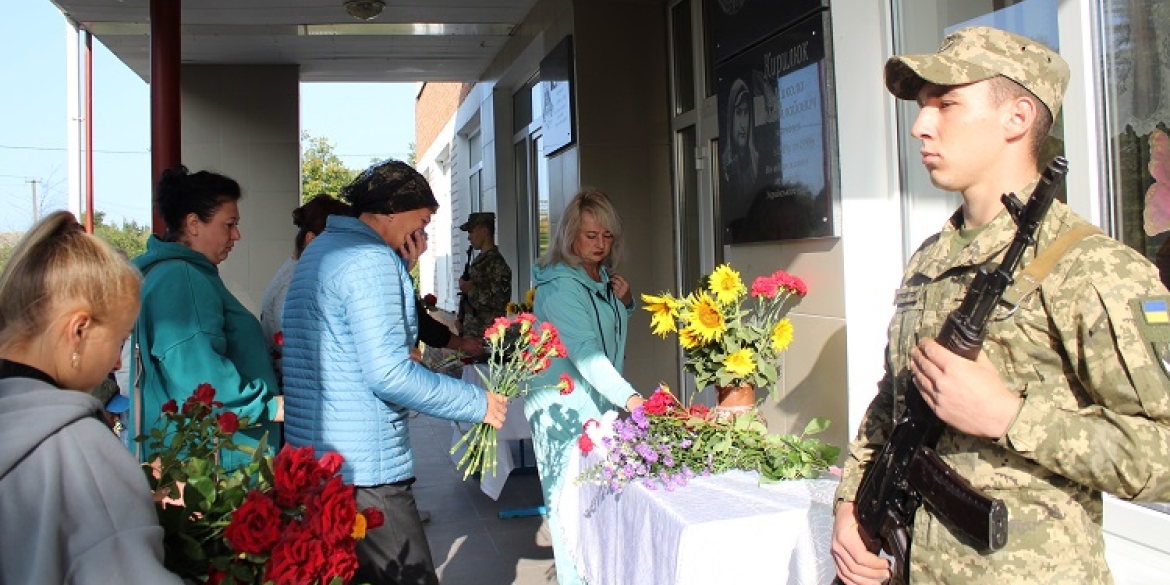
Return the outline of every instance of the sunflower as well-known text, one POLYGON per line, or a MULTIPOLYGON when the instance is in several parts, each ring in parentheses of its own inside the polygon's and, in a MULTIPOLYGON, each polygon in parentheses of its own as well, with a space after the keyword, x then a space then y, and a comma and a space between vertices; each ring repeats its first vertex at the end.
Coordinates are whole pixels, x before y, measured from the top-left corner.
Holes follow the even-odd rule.
POLYGON ((681 302, 669 294, 665 293, 659 296, 643 294, 642 299, 645 304, 644 308, 652 314, 651 326, 654 334, 663 337, 676 330, 675 318, 679 315, 679 311, 683 306, 681 302))
POLYGON ((709 278, 708 287, 721 305, 730 305, 747 291, 738 273, 727 264, 722 264, 712 272, 709 278))
POLYGON ((691 294, 687 301, 689 309, 683 317, 687 322, 687 326, 699 339, 703 345, 715 341, 720 341, 727 328, 722 314, 712 298, 704 291, 699 290, 691 294))
POLYGON ((530 307, 534 305, 534 300, 536 292, 534 288, 530 288, 527 292, 525 296, 525 303, 530 307))
POLYGON ((724 359, 722 363, 726 371, 739 377, 747 376, 754 372, 757 366, 753 358, 752 350, 749 348, 743 348, 724 359))
POLYGON ((690 327, 685 327, 678 330, 679 342, 682 348, 686 350, 690 350, 702 344, 699 338, 690 327))
POLYGON ((781 352, 785 351, 793 339, 794 331, 790 319, 786 318, 777 323, 773 330, 771 338, 771 345, 773 350, 777 352, 781 352))

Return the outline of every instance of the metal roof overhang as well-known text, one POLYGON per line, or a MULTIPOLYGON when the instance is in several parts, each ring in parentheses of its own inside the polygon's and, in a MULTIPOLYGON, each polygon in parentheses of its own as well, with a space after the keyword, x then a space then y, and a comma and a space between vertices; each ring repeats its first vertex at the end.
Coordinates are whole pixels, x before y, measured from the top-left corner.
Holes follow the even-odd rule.
MULTIPOLYGON (((364 82, 477 81, 534 5, 536 0, 387 0, 382 14, 367 22, 348 15, 342 0, 190 0, 182 3, 182 63, 188 64, 297 64, 303 82, 364 82)), ((50 0, 80 28, 88 30, 145 81, 150 79, 150 0, 50 0)))

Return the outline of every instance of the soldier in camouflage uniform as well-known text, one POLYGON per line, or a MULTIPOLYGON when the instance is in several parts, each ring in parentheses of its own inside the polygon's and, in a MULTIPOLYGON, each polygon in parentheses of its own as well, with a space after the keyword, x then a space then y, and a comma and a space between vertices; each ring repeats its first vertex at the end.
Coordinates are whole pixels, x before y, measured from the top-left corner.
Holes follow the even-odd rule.
POLYGON ((459 324, 461 335, 465 337, 482 337, 484 330, 498 317, 505 316, 507 305, 511 298, 511 270, 494 241, 495 225, 495 214, 490 212, 472 213, 460 229, 468 233, 469 242, 474 249, 479 251, 478 256, 471 262, 467 277, 459 279, 459 287, 464 297, 460 306, 459 324))
MULTIPOLYGON (((963 206, 916 251, 905 271, 889 333, 885 375, 850 448, 838 493, 832 550, 839 575, 844 583, 876 583, 889 575, 887 561, 868 552, 861 541, 853 501, 868 462, 886 442, 911 377, 947 428, 936 446, 939 456, 986 495, 1003 500, 1009 511, 1008 542, 1002 550, 981 554, 964 542, 927 507, 919 508, 913 525, 909 575, 912 585, 939 583, 1099 584, 1113 582, 1103 554, 1102 491, 1127 499, 1156 500, 1170 498, 1170 314, 1166 311, 1170 299, 1153 265, 1132 249, 1102 234, 1089 235, 1067 251, 1035 292, 996 309, 979 359, 970 363, 933 341, 948 314, 957 308, 980 264, 1001 259, 1017 227, 998 199, 1007 191, 1029 196, 1037 183, 1037 152, 1059 108, 1070 70, 1055 52, 1031 40, 990 28, 969 28, 946 37, 937 55, 891 57, 885 68, 886 87, 899 99, 916 99, 922 107, 912 132, 922 142, 923 162, 937 187, 962 194, 963 206)), ((1069 228, 1087 223, 1057 200, 1019 266, 1023 267, 1069 228)))

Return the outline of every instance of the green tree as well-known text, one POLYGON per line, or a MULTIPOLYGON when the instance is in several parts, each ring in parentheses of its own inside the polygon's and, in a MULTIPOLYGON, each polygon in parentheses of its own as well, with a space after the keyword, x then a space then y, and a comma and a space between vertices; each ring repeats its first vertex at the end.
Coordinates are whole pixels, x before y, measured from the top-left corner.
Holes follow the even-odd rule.
MULTIPOLYGON (((96 211, 94 217, 94 233, 112 245, 126 254, 128 258, 134 258, 145 252, 147 240, 151 234, 151 228, 147 225, 140 225, 135 221, 123 219, 120 226, 106 222, 106 212, 96 211)), ((82 215, 81 224, 85 223, 85 214, 82 215)))
POLYGON ((411 141, 408 146, 407 160, 405 162, 411 166, 416 168, 417 158, 417 149, 415 141, 411 141))
POLYGON ((348 168, 336 153, 334 145, 325 137, 315 137, 306 132, 302 132, 302 198, 303 202, 320 193, 326 193, 336 197, 340 195, 341 188, 350 182, 359 172, 348 168))

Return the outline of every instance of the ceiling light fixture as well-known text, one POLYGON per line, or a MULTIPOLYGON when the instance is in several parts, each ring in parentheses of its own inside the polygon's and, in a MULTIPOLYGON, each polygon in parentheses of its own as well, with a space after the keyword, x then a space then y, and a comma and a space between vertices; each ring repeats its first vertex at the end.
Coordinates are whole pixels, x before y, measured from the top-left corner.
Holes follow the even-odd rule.
POLYGON ((347 13, 356 18, 362 20, 372 20, 382 13, 386 3, 381 0, 349 0, 343 3, 347 13))

